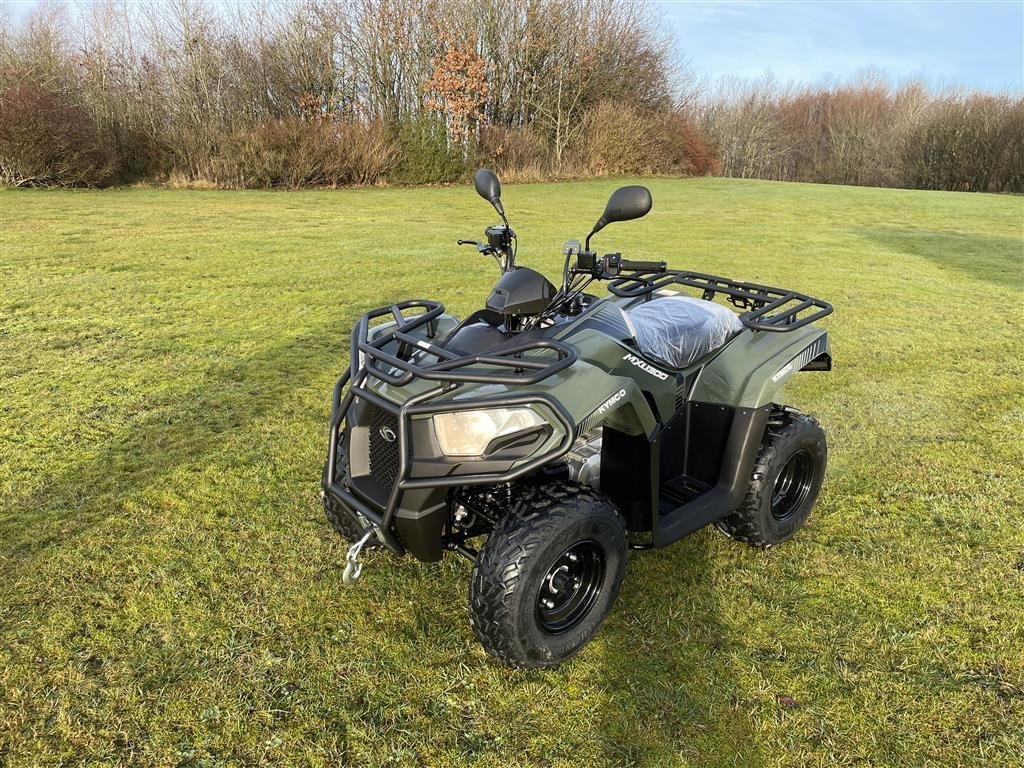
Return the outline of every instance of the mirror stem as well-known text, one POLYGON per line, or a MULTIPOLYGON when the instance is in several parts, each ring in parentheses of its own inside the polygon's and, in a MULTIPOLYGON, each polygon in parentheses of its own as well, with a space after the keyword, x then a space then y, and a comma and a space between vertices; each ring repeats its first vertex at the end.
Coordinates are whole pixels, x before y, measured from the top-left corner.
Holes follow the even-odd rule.
POLYGON ((593 235, 603 229, 606 224, 603 215, 595 224, 593 228, 586 238, 584 250, 586 251, 590 251, 590 241, 593 235))
POLYGON ((506 218, 503 206, 501 202, 500 198, 495 198, 490 201, 498 214, 501 218, 506 227, 509 227, 508 222, 506 218))

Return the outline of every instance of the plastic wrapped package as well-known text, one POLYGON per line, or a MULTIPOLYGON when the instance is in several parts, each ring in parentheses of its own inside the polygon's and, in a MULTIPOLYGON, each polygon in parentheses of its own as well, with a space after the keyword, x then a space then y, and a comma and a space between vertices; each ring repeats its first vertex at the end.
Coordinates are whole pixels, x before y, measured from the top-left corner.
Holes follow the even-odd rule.
POLYGON ((653 299, 628 310, 627 317, 640 351, 675 368, 685 368, 721 346, 743 328, 738 316, 728 308, 719 304, 683 295, 675 295, 653 299))

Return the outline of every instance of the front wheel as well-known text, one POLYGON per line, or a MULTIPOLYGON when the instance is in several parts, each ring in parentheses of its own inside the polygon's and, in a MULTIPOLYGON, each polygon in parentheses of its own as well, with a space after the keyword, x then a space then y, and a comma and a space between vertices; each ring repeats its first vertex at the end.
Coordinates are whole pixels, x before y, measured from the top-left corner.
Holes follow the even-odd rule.
MULTIPOLYGON (((369 526, 369 522, 360 514, 344 505, 325 492, 321 492, 325 514, 332 528, 348 543, 352 544, 359 540, 369 526)), ((335 482, 344 482, 348 455, 343 435, 339 435, 337 444, 335 482)), ((383 546, 376 537, 371 537, 363 546, 364 550, 379 548, 383 546)), ((322 473, 322 486, 326 486, 328 479, 328 466, 326 461, 322 473)))
POLYGON ((504 663, 517 667, 554 667, 576 652, 594 635, 616 599, 624 574, 628 544, 625 521, 615 506, 605 496, 573 483, 556 483, 531 490, 517 504, 505 521, 493 530, 477 558, 472 575, 469 600, 472 628, 485 649, 504 663))

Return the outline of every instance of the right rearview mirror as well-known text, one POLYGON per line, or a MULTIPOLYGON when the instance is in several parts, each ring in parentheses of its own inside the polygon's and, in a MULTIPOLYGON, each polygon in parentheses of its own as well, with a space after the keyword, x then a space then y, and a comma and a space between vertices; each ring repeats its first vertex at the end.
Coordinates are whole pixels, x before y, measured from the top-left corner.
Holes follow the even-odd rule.
POLYGON ((653 204, 652 196, 646 187, 633 185, 619 188, 610 197, 602 215, 587 238, 586 249, 589 250, 589 242, 591 237, 610 223, 635 219, 645 216, 651 209, 653 204))
POLYGON ((612 194, 601 217, 600 221, 606 224, 614 222, 630 220, 642 217, 652 209, 652 197, 648 189, 642 186, 626 186, 618 189, 612 194))

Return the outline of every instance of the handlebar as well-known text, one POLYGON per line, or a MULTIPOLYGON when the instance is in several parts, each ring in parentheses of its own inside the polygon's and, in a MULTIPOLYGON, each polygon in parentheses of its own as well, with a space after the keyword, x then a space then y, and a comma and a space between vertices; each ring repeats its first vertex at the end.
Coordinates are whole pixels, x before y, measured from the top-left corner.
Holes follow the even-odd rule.
POLYGON ((616 277, 623 271, 647 273, 659 273, 667 271, 667 264, 663 261, 636 261, 624 259, 617 253, 607 254, 599 259, 593 252, 580 252, 577 257, 577 263, 572 271, 577 274, 588 274, 594 279, 612 279, 616 277))
POLYGON ((621 259, 618 264, 619 269, 646 272, 664 272, 667 268, 666 262, 662 261, 637 261, 621 259))

